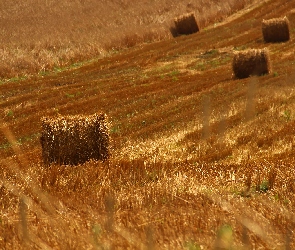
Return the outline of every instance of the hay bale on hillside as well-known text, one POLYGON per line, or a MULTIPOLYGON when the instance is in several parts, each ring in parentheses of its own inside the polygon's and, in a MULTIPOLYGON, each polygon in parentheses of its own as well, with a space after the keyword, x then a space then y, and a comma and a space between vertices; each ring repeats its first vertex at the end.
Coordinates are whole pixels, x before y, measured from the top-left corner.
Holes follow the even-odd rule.
POLYGON ((194 13, 189 13, 178 17, 174 19, 175 27, 178 35, 187 35, 195 33, 199 31, 199 29, 194 13))
POLYGON ((284 42, 289 40, 290 38, 289 25, 289 21, 287 17, 283 17, 285 18, 275 18, 267 20, 263 20, 262 23, 262 31, 265 42, 284 42))
POLYGON ((106 114, 95 114, 90 116, 81 116, 83 115, 61 117, 53 118, 45 117, 41 119, 42 125, 42 131, 40 141, 41 141, 43 161, 47 165, 54 162, 60 164, 79 165, 91 159, 105 161, 109 156, 109 126, 106 114))
POLYGON ((232 63, 234 73, 237 78, 245 78, 254 75, 260 76, 259 75, 269 74, 271 70, 270 60, 269 55, 269 53, 267 49, 250 49, 250 50, 235 52, 233 60, 233 65, 232 63))

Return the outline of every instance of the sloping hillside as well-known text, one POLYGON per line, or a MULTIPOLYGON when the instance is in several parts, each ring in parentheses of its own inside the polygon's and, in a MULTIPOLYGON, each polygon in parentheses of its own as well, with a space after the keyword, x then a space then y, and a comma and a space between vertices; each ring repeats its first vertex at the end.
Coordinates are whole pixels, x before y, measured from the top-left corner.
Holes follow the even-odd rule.
POLYGON ((1 174, 1 210, 0 244, 3 248, 90 249, 110 248, 119 249, 214 249, 294 249, 294 156, 294 115, 295 97, 294 78, 294 14, 295 2, 270 0, 259 3, 241 11, 218 25, 213 25, 196 34, 135 47, 63 71, 32 77, 28 80, 3 82, 0 86, 2 127, 0 136, 1 174), (92 114, 100 111, 105 112, 111 121, 112 157, 108 162, 90 162, 80 166, 44 166, 41 155, 40 137, 41 117, 74 114, 92 114), (234 52, 245 49, 268 47, 272 64, 272 74, 239 80, 233 77, 231 64, 234 52), (290 20, 291 41, 283 43, 264 43, 261 32, 261 20, 270 18, 288 16, 290 20))
POLYGON ((199 25, 202 28, 222 20, 227 16, 241 9, 246 5, 253 2, 253 0, 227 1, 216 0, 206 1, 202 0, 184 1, 168 0, 164 1, 156 0, 151 1, 139 0, 134 5, 134 1, 128 0, 99 1, 93 0, 65 0, 61 1, 53 0, 42 1, 38 0, 25 0, 21 1, 0 1, 0 34, 1 38, 0 51, 0 78, 23 77, 28 77, 32 74, 60 68, 81 61, 104 56, 111 51, 116 51, 121 48, 132 47, 143 42, 147 43, 171 38, 170 29, 173 25, 173 19, 177 16, 187 12, 195 11, 199 25))

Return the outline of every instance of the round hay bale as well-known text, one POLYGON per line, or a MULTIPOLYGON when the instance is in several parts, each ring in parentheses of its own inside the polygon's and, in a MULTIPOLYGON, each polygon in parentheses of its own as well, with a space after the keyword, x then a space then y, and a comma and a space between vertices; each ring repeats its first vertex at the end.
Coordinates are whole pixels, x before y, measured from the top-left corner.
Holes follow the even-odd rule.
POLYGON ((62 116, 55 118, 45 117, 41 119, 42 125, 42 131, 40 141, 41 141, 43 161, 46 165, 53 163, 68 165, 76 165, 84 163, 92 159, 105 161, 109 156, 109 126, 106 115, 101 113, 102 114, 96 114, 89 116, 85 116, 79 115, 62 117, 62 116))
POLYGON ((289 21, 287 17, 283 17, 285 18, 275 18, 267 20, 263 20, 262 23, 262 31, 265 42, 284 42, 289 40, 290 38, 289 25, 289 21))
POLYGON ((176 31, 178 35, 187 35, 195 33, 199 31, 199 29, 194 13, 187 13, 189 14, 182 15, 174 19, 174 20, 176 31))
POLYGON ((267 49, 249 49, 251 50, 241 51, 234 53, 233 64, 232 63, 233 69, 233 71, 236 78, 246 78, 250 76, 256 75, 258 76, 262 75, 269 74, 271 70, 270 62, 269 53, 267 49))

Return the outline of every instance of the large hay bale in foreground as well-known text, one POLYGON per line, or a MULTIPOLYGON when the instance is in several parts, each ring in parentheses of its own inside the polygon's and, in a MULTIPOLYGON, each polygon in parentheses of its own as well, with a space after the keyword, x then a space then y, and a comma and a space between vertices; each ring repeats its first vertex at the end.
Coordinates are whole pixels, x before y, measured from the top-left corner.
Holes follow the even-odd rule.
POLYGON ((233 65, 232 63, 234 73, 237 78, 245 78, 254 75, 260 76, 259 75, 269 74, 271 70, 270 60, 269 57, 269 53, 267 49, 250 49, 250 50, 235 52, 233 60, 233 65))
POLYGON ((182 34, 187 35, 195 33, 199 31, 199 29, 194 13, 189 13, 178 17, 174 19, 175 26, 177 33, 177 34, 182 35, 182 34))
POLYGON ((262 31, 265 42, 284 42, 289 40, 290 38, 289 25, 289 21, 287 17, 283 17, 285 18, 275 18, 267 20, 263 20, 262 23, 262 31))
POLYGON ((61 117, 53 118, 45 117, 41 119, 42 127, 41 141, 43 161, 47 165, 54 162, 60 164, 76 165, 84 163, 91 159, 105 161, 109 156, 109 126, 106 114, 96 114, 89 116, 81 116, 83 115, 61 117))

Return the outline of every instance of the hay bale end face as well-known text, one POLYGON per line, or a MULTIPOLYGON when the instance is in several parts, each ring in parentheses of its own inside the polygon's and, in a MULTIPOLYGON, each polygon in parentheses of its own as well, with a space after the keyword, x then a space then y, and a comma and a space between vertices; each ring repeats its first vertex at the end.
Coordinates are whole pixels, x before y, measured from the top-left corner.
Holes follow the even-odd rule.
POLYGON ((247 77, 256 75, 257 76, 268 74, 271 72, 271 67, 270 62, 269 53, 267 49, 249 49, 251 50, 237 52, 234 54, 233 63, 233 68, 234 74, 236 78, 247 78, 247 77))
POLYGON ((275 18, 267 20, 263 20, 262 23, 262 30, 264 41, 268 43, 277 42, 284 42, 289 40, 290 38, 289 25, 289 21, 287 17, 283 17, 285 18, 275 18))
POLYGON ((187 35, 195 33, 199 31, 199 29, 194 13, 189 13, 178 17, 174 19, 175 26, 177 34, 182 35, 187 35))
POLYGON ((47 165, 54 163, 68 165, 76 165, 85 163, 91 159, 104 161, 109 158, 109 126, 106 114, 96 114, 89 116, 81 116, 83 115, 61 117, 53 118, 45 117, 41 119, 42 125, 42 131, 40 141, 41 141, 43 161, 47 165))

